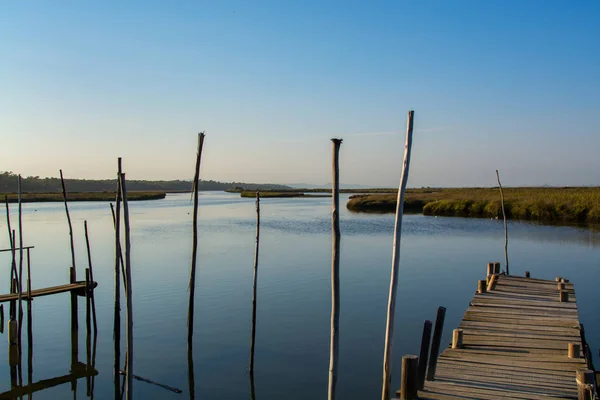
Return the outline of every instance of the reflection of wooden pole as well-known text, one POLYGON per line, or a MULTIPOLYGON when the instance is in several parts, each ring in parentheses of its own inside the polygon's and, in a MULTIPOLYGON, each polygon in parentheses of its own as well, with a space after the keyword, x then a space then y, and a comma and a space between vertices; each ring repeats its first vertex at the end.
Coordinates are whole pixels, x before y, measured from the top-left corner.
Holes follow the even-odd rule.
POLYGON ((338 372, 339 348, 339 320, 340 304, 339 281, 339 275, 340 241, 341 237, 339 225, 339 151, 342 141, 341 139, 331 139, 333 144, 332 149, 332 252, 331 280, 332 290, 332 304, 330 334, 330 357, 329 372, 328 399, 332 400, 336 398, 336 392, 338 372))
POLYGON ((205 135, 204 132, 198 133, 198 143, 196 159, 195 170, 193 185, 193 210, 192 233, 192 255, 189 288, 188 324, 188 341, 192 341, 194 320, 194 307, 195 285, 196 274, 197 252, 197 245, 198 239, 197 231, 198 209, 199 174, 200 173, 201 157, 203 147, 203 143, 205 135))
POLYGON ((133 359, 133 320, 132 297, 131 261, 131 249, 130 226, 125 174, 123 172, 120 177, 121 181, 121 192, 123 203, 123 212, 125 235, 125 264, 126 280, 127 284, 126 289, 126 350, 128 363, 126 373, 126 400, 132 399, 133 359))
MULTIPOLYGON (((120 212, 121 206, 121 189, 120 184, 122 168, 121 158, 118 158, 117 190, 116 197, 116 219, 114 219, 115 231, 115 258, 114 281, 114 369, 114 390, 115 400, 121 400, 121 392, 120 377, 118 372, 120 369, 120 347, 121 327, 120 304, 120 278, 119 263, 123 264, 120 240, 120 224, 121 216, 120 212)), ((124 280, 125 275, 123 274, 124 280)))
POLYGON ((27 329, 28 341, 28 385, 32 384, 33 376, 33 338, 32 315, 32 310, 31 283, 31 271, 30 250, 28 247, 26 252, 27 262, 27 289, 28 293, 27 312, 27 323, 28 331, 27 329))
POLYGON ((257 289, 258 263, 260 228, 260 206, 259 191, 256 194, 256 211, 257 215, 256 230, 255 255, 254 257, 253 284, 252 307, 252 319, 251 334, 250 357, 249 372, 253 378, 254 364, 255 342, 256 329, 257 289))
MULTIPOLYGON (((86 368, 89 368, 91 361, 91 320, 90 316, 91 312, 91 301, 90 297, 91 289, 90 273, 89 268, 85 268, 85 288, 86 310, 86 368)), ((86 391, 88 398, 91 393, 91 380, 89 375, 86 375, 86 391)))
POLYGON ((88 261, 89 269, 89 283, 90 285, 89 290, 89 294, 91 305, 91 310, 93 323, 94 335, 98 334, 97 333, 97 322, 95 306, 94 289, 94 283, 95 285, 93 274, 93 266, 92 262, 90 245, 88 232, 87 221, 84 221, 84 228, 86 244, 88 261))
POLYGON ((383 369, 382 400, 388 400, 390 397, 391 365, 394 325, 399 266, 401 233, 404 201, 404 196, 408 179, 412 141, 414 112, 409 110, 407 120, 407 129, 402 173, 399 186, 397 201, 393 245, 392 263, 390 285, 388 302, 383 369))

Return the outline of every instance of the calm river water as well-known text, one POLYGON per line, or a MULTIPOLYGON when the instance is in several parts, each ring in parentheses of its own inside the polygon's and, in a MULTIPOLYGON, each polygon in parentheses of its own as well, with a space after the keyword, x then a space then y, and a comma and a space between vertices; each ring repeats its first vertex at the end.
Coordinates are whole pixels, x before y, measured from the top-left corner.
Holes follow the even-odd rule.
MULTIPOLYGON (((330 224, 330 198, 307 199, 264 199, 261 203, 262 214, 255 372, 256 400, 326 398, 329 350, 331 229, 330 224)), ((250 397, 248 372, 255 217, 254 200, 219 192, 202 193, 200 199, 199 245, 194 346, 195 392, 198 399, 244 399, 250 397)), ((191 253, 191 206, 189 194, 176 194, 162 200, 130 203, 132 223, 132 253, 134 321, 135 374, 183 390, 183 394, 175 394, 144 382, 134 381, 134 394, 137 399, 189 399, 186 330, 189 273, 191 253)), ((443 344, 449 342, 452 329, 457 326, 476 288, 476 281, 485 277, 487 261, 504 261, 502 221, 478 219, 438 218, 406 214, 403 229, 394 357, 393 388, 399 387, 400 361, 403 354, 418 354, 423 320, 434 319, 438 305, 447 307, 443 344)), ((341 216, 341 296, 339 398, 371 399, 380 397, 385 318, 391 262, 393 215, 354 215, 343 209, 341 216)), ((575 283, 580 316, 595 354, 600 344, 600 325, 595 308, 600 255, 600 235, 590 230, 568 227, 553 227, 511 222, 509 226, 511 273, 549 279, 560 274, 575 283)), ((83 279, 86 260, 83 221, 88 220, 96 282, 96 304, 99 327, 94 398, 112 399, 113 278, 113 229, 109 203, 70 203, 77 255, 78 278, 83 279)), ((24 204, 24 243, 32 246, 32 288, 67 283, 70 260, 68 228, 62 205, 58 203, 24 204)), ((71 353, 69 294, 38 298, 33 303, 33 382, 69 374, 71 353)), ((11 389, 6 341, 0 350, 0 393, 11 389)), ((74 398, 69 383, 36 393, 35 399, 74 398)), ((79 360, 85 363, 85 302, 80 300, 79 360)), ((3 267, 2 293, 8 289, 10 253, 0 253, 0 263, 3 267)), ((0 248, 9 248, 4 218, 0 223, 0 248)), ((77 398, 86 398, 85 379, 78 381, 77 398)), ((25 345, 24 380, 27 376, 25 345)), ((342 206, 349 196, 342 196, 342 206)))

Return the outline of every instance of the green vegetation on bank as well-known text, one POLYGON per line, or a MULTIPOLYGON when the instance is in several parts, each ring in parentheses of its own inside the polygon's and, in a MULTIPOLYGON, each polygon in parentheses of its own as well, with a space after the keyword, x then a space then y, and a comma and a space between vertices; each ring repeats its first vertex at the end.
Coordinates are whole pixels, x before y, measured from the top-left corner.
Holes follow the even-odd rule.
MULTIPOLYGON (((541 188, 526 187, 522 188, 504 188, 505 204, 507 217, 512 219, 529 220, 550 223, 600 223, 600 187, 579 187, 541 188)), ((499 188, 453 188, 451 189, 408 189, 405 198, 405 212, 421 212, 425 215, 491 218, 502 218, 499 188)), ((362 195, 352 196, 347 205, 348 210, 359 212, 394 212, 396 207, 396 195, 362 195)))
MULTIPOLYGON (((105 191, 105 192, 82 192, 68 193, 67 196, 68 201, 115 201, 116 193, 114 192, 105 191)), ((22 202, 59 202, 63 201, 62 193, 24 193, 22 196, 22 202)), ((128 201, 151 200, 164 199, 167 193, 163 192, 147 192, 131 191, 127 193, 128 201)), ((7 196, 9 203, 14 203, 18 202, 18 196, 14 193, 3 194, 2 197, 7 196)))
MULTIPOLYGON (((306 198, 323 197, 331 197, 331 195, 316 195, 306 194, 302 192, 282 191, 284 192, 266 191, 259 191, 259 198, 293 198, 302 197, 306 198)), ((241 197, 248 198, 256 198, 256 191, 241 191, 241 197)))

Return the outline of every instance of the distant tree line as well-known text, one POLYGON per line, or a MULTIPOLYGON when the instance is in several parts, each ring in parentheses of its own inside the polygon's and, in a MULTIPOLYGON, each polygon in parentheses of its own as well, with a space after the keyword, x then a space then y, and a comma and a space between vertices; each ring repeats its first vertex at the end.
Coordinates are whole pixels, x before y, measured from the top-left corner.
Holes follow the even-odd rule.
MULTIPOLYGON (((183 180, 161 181, 137 180, 127 180, 128 190, 135 191, 158 191, 169 192, 190 191, 192 187, 192 181, 183 180)), ((116 181, 113 179, 95 180, 79 179, 65 179, 65 184, 69 192, 91 192, 114 191, 116 186, 116 181)), ((61 187, 60 178, 41 178, 38 176, 30 176, 22 178, 22 191, 25 193, 44 193, 61 192, 61 187)), ((201 180, 199 186, 199 190, 206 191, 221 191, 238 187, 248 190, 267 189, 284 189, 289 187, 283 185, 269 184, 252 184, 236 182, 220 182, 212 180, 201 180)), ((0 193, 17 193, 18 175, 10 171, 0 172, 0 193)))

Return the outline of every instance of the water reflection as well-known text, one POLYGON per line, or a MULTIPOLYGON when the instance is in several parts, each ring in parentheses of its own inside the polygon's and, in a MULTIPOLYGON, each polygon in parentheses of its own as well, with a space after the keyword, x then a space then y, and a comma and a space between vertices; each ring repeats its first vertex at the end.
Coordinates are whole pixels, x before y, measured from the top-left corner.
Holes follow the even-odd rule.
POLYGON ((99 374, 95 367, 97 339, 97 335, 87 335, 89 344, 86 347, 86 363, 80 362, 78 358, 78 345, 77 334, 71 334, 71 354, 76 357, 72 359, 69 372, 62 375, 43 379, 33 383, 33 366, 34 362, 33 347, 32 313, 30 301, 28 301, 27 314, 27 346, 28 350, 27 365, 27 384, 23 385, 22 381, 19 377, 19 372, 22 368, 22 358, 17 345, 9 345, 9 356, 11 389, 0 394, 0 399, 9 399, 22 398, 26 395, 30 400, 33 396, 33 393, 42 391, 65 384, 70 384, 73 391, 73 397, 76 398, 77 380, 86 378, 87 392, 87 396, 94 399, 94 384, 95 376, 99 374))

